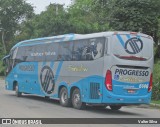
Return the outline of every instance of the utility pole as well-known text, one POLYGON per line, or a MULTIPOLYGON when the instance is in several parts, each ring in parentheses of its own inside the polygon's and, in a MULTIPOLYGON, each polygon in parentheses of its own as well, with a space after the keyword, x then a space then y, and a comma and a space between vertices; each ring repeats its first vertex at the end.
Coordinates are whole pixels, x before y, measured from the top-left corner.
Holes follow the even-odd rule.
POLYGON ((2 42, 4 50, 5 56, 7 52, 6 50, 6 46, 4 40, 4 33, 5 29, 4 28, 0 28, 0 30, 2 33, 2 42))

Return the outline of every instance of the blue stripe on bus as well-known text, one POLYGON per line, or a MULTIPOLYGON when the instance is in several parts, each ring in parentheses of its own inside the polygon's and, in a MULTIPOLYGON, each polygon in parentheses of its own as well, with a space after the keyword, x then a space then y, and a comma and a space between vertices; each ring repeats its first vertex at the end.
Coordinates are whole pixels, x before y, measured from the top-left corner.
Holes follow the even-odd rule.
POLYGON ((128 34, 126 35, 129 40, 131 38, 130 34, 128 34))
POLYGON ((116 35, 119 41, 124 48, 125 46, 125 44, 122 38, 122 37, 118 34, 116 35))
POLYGON ((140 39, 142 37, 140 35, 136 35, 138 36, 136 37, 140 39))
POLYGON ((59 76, 59 74, 63 64, 63 61, 60 61, 56 72, 55 78, 55 82, 56 82, 59 76))
POLYGON ((54 65, 54 64, 53 60, 50 64, 50 68, 52 69, 54 65))
POLYGON ((46 65, 46 62, 43 62, 42 67, 46 65))
MULTIPOLYGON (((129 40, 130 38, 132 37, 128 34, 126 35, 129 40)), ((142 37, 139 35, 135 36, 140 39, 142 37)))

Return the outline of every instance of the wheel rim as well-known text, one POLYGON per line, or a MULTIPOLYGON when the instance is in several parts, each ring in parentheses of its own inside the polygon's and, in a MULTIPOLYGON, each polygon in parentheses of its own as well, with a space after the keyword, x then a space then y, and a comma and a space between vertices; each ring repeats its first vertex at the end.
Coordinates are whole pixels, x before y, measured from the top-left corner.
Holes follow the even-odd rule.
POLYGON ((66 103, 68 96, 66 92, 63 92, 61 96, 62 103, 66 103))
POLYGON ((79 106, 81 102, 80 95, 81 94, 75 94, 74 97, 74 104, 75 106, 79 106))

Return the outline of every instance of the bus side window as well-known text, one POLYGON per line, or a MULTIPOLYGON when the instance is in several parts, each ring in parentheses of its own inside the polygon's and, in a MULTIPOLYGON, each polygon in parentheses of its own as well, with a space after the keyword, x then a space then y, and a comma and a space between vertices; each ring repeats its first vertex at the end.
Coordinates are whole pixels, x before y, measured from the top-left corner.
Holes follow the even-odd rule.
POLYGON ((104 43, 105 39, 103 38, 95 38, 93 42, 92 40, 94 39, 91 39, 91 44, 92 48, 91 53, 92 51, 92 57, 93 59, 97 59, 103 57, 104 53, 104 43))
POLYGON ((82 39, 84 40, 80 40, 76 42, 74 42, 74 46, 72 54, 73 54, 73 60, 77 61, 81 61, 92 60, 91 52, 90 48, 90 44, 88 39, 82 39))
POLYGON ((61 42, 63 43, 59 43, 59 47, 58 50, 59 48, 58 55, 58 60, 69 61, 73 60, 72 59, 72 54, 73 46, 73 42, 61 42))
POLYGON ((34 57, 30 55, 32 54, 30 53, 33 53, 35 48, 33 47, 35 46, 29 46, 25 48, 25 52, 23 58, 22 57, 23 61, 34 61, 34 57))
POLYGON ((45 61, 57 61, 61 60, 61 56, 59 54, 59 49, 60 51, 59 46, 60 45, 59 42, 55 42, 55 43, 46 44, 45 51, 44 50, 45 54, 45 58, 46 56, 45 61))
POLYGON ((15 61, 16 63, 23 62, 24 62, 24 60, 23 56, 25 56, 25 47, 19 47, 15 57, 15 61))
POLYGON ((92 51, 92 55, 93 59, 96 59, 102 57, 103 53, 103 46, 101 42, 98 42, 96 45, 96 52, 95 50, 96 54, 92 51))
POLYGON ((73 56, 73 60, 80 61, 87 61, 96 59, 102 57, 104 54, 104 40, 106 39, 102 38, 94 38, 90 39, 86 39, 80 40, 74 43, 73 56))

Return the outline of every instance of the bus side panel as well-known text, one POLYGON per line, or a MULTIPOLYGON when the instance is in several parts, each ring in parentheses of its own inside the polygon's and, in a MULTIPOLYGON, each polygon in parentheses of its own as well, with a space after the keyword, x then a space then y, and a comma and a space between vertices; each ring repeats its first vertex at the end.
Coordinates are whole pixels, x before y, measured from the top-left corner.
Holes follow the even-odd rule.
POLYGON ((43 95, 41 91, 40 85, 38 79, 38 63, 36 62, 29 62, 25 63, 23 65, 19 65, 19 71, 20 71, 19 75, 20 75, 23 77, 19 80, 23 79, 22 84, 21 83, 22 87, 21 88, 23 92, 29 93, 32 94, 43 95), (27 69, 22 69, 25 68, 27 69))
POLYGON ((102 99, 102 86, 103 82, 102 84, 103 80, 101 79, 104 79, 100 76, 98 76, 94 75, 96 76, 91 76, 84 78, 79 81, 72 84, 71 84, 70 88, 72 89, 73 87, 77 87, 80 91, 81 92, 82 102, 91 103, 101 103, 102 99))
POLYGON ((71 99, 72 97, 72 93, 74 88, 78 88, 80 90, 82 102, 88 102, 88 93, 89 91, 88 86, 89 88, 88 84, 88 80, 86 79, 82 79, 79 81, 75 82, 70 85, 70 91, 69 89, 70 97, 71 99))
POLYGON ((9 90, 13 90, 13 84, 15 80, 18 84, 19 88, 19 92, 21 92, 26 93, 39 95, 44 96, 44 95, 41 89, 38 79, 38 63, 34 62, 24 62, 17 64, 13 69, 9 75, 7 76, 6 81, 6 89, 9 90))

